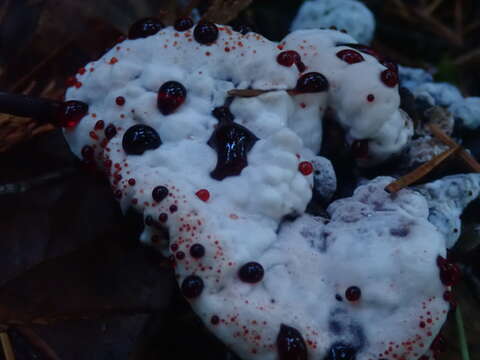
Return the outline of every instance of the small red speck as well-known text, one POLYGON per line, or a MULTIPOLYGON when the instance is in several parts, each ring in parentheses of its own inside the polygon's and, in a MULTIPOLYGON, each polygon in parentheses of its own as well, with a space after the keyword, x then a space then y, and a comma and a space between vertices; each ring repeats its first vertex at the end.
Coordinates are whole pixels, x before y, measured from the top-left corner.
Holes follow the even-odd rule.
POLYGON ((283 50, 284 46, 285 45, 277 45, 277 47, 279 50, 283 50))
POLYGON ((81 83, 83 82, 77 81, 76 82, 74 86, 77 88, 81 88, 83 84, 81 83))
POLYGON ((219 317, 217 315, 213 315, 211 318, 211 320, 210 320, 212 325, 217 325, 220 321, 219 317))
POLYGON ((375 96, 373 94, 369 94, 367 97, 367 101, 369 102, 373 102, 375 100, 375 96))
POLYGON ((211 54, 211 53, 207 51, 208 52, 205 52, 206 57, 207 56, 210 56, 211 54))
POLYGON ((121 198, 123 194, 121 190, 117 190, 114 192, 114 196, 119 199, 121 198))
POLYGON ((118 96, 115 101, 118 106, 123 106, 125 103, 125 98, 122 96, 118 96))
POLYGON ((90 67, 90 72, 94 72, 95 69, 92 67, 91 69, 90 67))
POLYGON ((419 323, 419 327, 421 328, 425 328, 426 325, 424 321, 422 321, 419 323))
POLYGON ((97 117, 96 113, 93 113, 91 114, 92 118, 96 118, 97 117))
POLYGON ((176 258, 179 260, 183 260, 185 257, 185 253, 181 251, 180 251, 176 253, 176 258))
POLYGON ((229 47, 225 47, 224 51, 225 49, 225 52, 230 52, 230 48, 229 47))
POLYGON ((196 196, 201 200, 205 202, 209 201, 210 195, 209 191, 205 189, 202 189, 196 192, 196 196))
POLYGON ((175 213, 178 209, 179 208, 175 205, 171 205, 169 208, 169 209, 171 213, 175 213))
POLYGON ((109 64, 113 65, 114 64, 118 62, 118 59, 116 57, 112 57, 109 62, 109 64))
POLYGON ((300 106, 303 108, 306 108, 306 104, 302 102, 301 104, 300 102, 300 106))
POLYGON ((136 180, 134 178, 130 178, 128 181, 128 183, 130 186, 134 186, 136 184, 136 180))
POLYGON ((308 175, 312 174, 313 170, 313 166, 310 162, 306 161, 300 162, 298 169, 304 176, 308 176, 308 175))
POLYGON ((98 120, 100 121, 97 121, 94 127, 95 130, 101 130, 103 129, 105 124, 103 120, 98 120))
POLYGON ((86 71, 87 70, 83 67, 79 69, 78 72, 80 75, 86 74, 85 73, 86 71))

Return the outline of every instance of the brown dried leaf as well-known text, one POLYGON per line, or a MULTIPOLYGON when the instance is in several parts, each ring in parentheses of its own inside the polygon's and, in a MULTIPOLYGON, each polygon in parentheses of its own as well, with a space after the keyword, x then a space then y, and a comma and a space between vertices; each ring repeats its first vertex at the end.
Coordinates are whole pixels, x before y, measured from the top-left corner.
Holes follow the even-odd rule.
POLYGON ((239 14, 251 4, 253 0, 213 0, 213 2, 205 14, 203 18, 213 22, 222 24, 226 24, 238 17, 239 14))
POLYGON ((3 152, 22 142, 26 141, 32 138, 33 136, 50 131, 55 128, 51 125, 40 125, 31 119, 12 116, 4 114, 0 114, 0 152, 3 152))

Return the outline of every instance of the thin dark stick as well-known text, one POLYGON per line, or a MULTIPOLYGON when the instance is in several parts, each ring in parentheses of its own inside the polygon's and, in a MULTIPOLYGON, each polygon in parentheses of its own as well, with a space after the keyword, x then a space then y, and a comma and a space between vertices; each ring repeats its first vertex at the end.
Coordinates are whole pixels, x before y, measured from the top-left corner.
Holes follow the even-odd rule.
POLYGON ((61 103, 50 99, 40 98, 25 95, 0 92, 0 113, 4 113, 21 117, 31 117, 37 119, 41 122, 52 122, 53 118, 61 103))

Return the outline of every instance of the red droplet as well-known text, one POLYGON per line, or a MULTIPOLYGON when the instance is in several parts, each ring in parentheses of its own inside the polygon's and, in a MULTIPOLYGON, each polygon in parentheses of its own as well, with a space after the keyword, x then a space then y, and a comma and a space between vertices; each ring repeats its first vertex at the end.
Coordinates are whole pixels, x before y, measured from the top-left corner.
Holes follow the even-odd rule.
POLYGON ((94 128, 96 130, 101 130, 103 129, 105 124, 103 120, 98 120, 95 125, 94 128))
POLYGON ((421 328, 425 328, 426 327, 426 323, 423 321, 422 320, 419 324, 420 329, 421 328))
POLYGON ((185 257, 185 253, 181 251, 178 251, 176 254, 176 258, 179 260, 183 260, 185 257))
POLYGON ((373 102, 375 100, 375 96, 373 94, 369 94, 367 97, 367 101, 369 102, 373 102))
POLYGON ((80 75, 86 74, 85 73, 86 71, 87 70, 83 67, 79 69, 78 72, 80 75))
POLYGON ((288 67, 290 67, 294 64, 296 65, 299 71, 299 72, 303 72, 306 68, 304 64, 301 60, 301 56, 295 51, 291 50, 287 51, 284 51, 280 53, 277 57, 277 61, 280 65, 288 67))
POLYGON ((381 73, 381 79, 384 84, 389 87, 395 87, 398 83, 398 74, 395 72, 389 69, 385 70, 381 73))
POLYGON ((118 62, 118 59, 116 57, 112 57, 109 62, 109 64, 113 65, 114 64, 118 62))
POLYGON ((342 60, 350 64, 358 63, 364 61, 364 59, 362 55, 358 52, 353 50, 347 49, 337 52, 336 56, 342 60))
POLYGON ((134 178, 130 178, 128 181, 128 183, 130 186, 134 186, 136 184, 136 180, 134 178))
POLYGON ((307 176, 313 173, 313 166, 310 162, 306 161, 300 162, 298 169, 304 176, 307 176))
POLYGON ((196 192, 196 196, 201 200, 205 202, 209 201, 210 195, 209 191, 205 189, 202 189, 196 192))
POLYGON ((115 101, 117 105, 122 106, 125 104, 125 98, 122 96, 118 96, 115 101))
POLYGON ((159 221, 163 223, 165 223, 168 219, 168 215, 165 213, 161 213, 159 216, 159 221))
POLYGON ((66 81, 66 85, 69 87, 71 87, 75 85, 77 81, 75 76, 71 76, 69 77, 68 77, 66 81))
POLYGON ((63 103, 60 107, 58 111, 56 116, 58 124, 63 127, 67 128, 71 128, 75 127, 88 112, 88 105, 82 102, 74 100, 70 100, 63 103))
POLYGON ((179 208, 175 205, 171 205, 169 208, 169 209, 171 213, 175 213, 178 209, 179 208))
POLYGON ((121 198, 123 194, 121 190, 117 190, 114 192, 114 196, 119 199, 121 198))

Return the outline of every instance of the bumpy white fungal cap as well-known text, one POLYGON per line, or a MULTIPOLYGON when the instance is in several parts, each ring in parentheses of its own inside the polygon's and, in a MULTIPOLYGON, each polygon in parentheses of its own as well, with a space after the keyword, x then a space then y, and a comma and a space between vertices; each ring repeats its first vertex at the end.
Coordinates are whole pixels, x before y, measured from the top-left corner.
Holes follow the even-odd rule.
POLYGON ((462 100, 463 98, 459 90, 453 85, 448 83, 440 82, 437 83, 433 82, 420 84, 412 93, 417 97, 423 97, 433 105, 443 106, 447 107, 462 100))
POLYGON ((401 85, 407 88, 412 92, 419 86, 425 83, 429 83, 433 82, 433 78, 431 74, 423 69, 419 68, 415 68, 403 66, 399 65, 399 73, 401 85))
POLYGON ((455 117, 462 119, 463 125, 470 129, 476 129, 480 128, 480 97, 468 97, 460 100, 450 105, 449 110, 455 117))
POLYGON ((463 175, 457 175, 449 176, 431 183, 416 187, 416 188, 427 200, 429 207, 429 221, 436 226, 446 239, 446 244, 447 248, 453 247, 460 236, 461 230, 461 223, 460 216, 468 204, 480 196, 480 174, 465 174, 463 175))
POLYGON ((353 198, 334 203, 329 210, 332 216, 331 223, 304 215, 291 224, 281 227, 283 219, 290 214, 303 214, 312 194, 314 170, 327 170, 327 189, 315 189, 328 196, 333 191, 335 182, 328 162, 314 156, 321 143, 321 116, 328 105, 334 107, 351 138, 388 139, 387 143, 373 150, 373 160, 392 153, 391 149, 406 141, 391 137, 394 128, 400 134, 408 134, 410 129, 398 107, 397 76, 371 56, 338 44, 353 41, 349 36, 335 31, 305 31, 294 33, 278 45, 256 34, 242 35, 220 25, 218 38, 210 46, 203 45, 194 39, 192 31, 179 32, 167 27, 151 37, 125 41, 79 72, 75 86, 69 89, 66 98, 87 103, 90 111, 75 128, 64 131, 73 151, 105 169, 123 209, 131 207, 145 216, 146 227, 141 240, 157 244, 164 254, 174 256, 179 284, 197 312, 213 331, 244 358, 276 359, 281 348, 276 339, 290 332, 282 324, 297 329, 310 356, 321 357, 341 340, 358 354, 357 360, 368 360, 382 353, 389 360, 395 355, 413 359, 427 347, 444 319, 447 305, 440 297, 443 288, 438 279, 435 257, 445 253, 444 239, 427 220, 428 212, 423 197, 405 189, 394 199, 382 190, 390 179, 382 179, 358 190, 353 198), (328 91, 290 95, 284 89, 293 89, 302 78, 299 71, 324 73, 329 83, 328 91), (212 116, 213 109, 226 103, 228 89, 247 88, 278 90, 250 99, 234 99, 230 106, 234 119, 226 115, 212 116), (296 50, 306 65, 282 66, 276 60, 281 51, 296 50), (362 289, 362 301, 339 301, 334 297, 353 285, 362 289), (174 110, 166 113, 164 106, 168 91, 158 91, 171 81, 175 81, 174 110), (244 264, 257 262, 266 274, 262 280, 257 265, 245 270, 244 264), (160 241, 166 229, 170 234, 170 243, 160 241), (418 325, 421 317, 431 321, 424 328, 418 325))
POLYGON ((354 0, 316 0, 312 1, 305 1, 300 8, 291 25, 292 30, 327 28, 334 26, 339 29, 345 29, 354 38, 361 43, 369 44, 373 38, 375 27, 375 19, 372 13, 362 2, 354 0))

